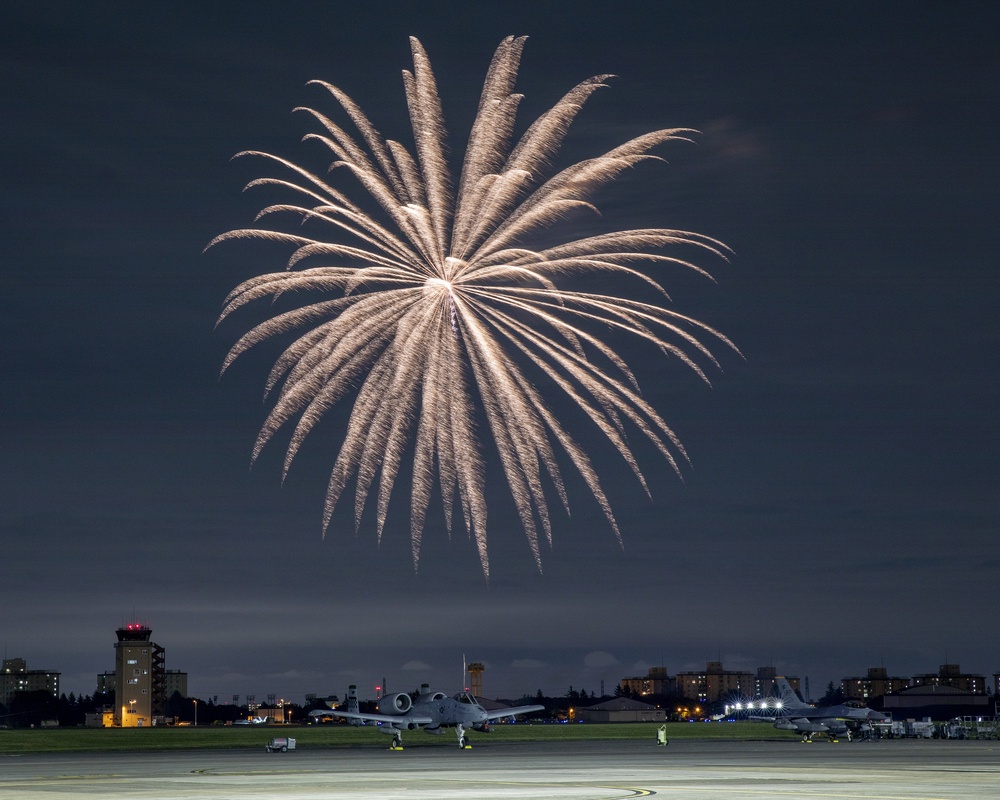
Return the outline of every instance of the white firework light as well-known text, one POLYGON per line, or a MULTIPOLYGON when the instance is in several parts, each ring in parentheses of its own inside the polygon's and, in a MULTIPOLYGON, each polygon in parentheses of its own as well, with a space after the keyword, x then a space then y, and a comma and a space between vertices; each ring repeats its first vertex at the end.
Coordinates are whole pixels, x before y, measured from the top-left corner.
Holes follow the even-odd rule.
POLYGON ((259 434, 253 459, 282 426, 295 420, 284 462, 285 475, 308 433, 334 404, 353 396, 354 403, 327 488, 322 530, 353 477, 357 525, 377 477, 377 537, 381 539, 393 487, 406 454, 412 451, 411 546, 415 569, 434 483, 439 484, 449 536, 456 497, 467 532, 475 541, 485 578, 489 578, 483 442, 476 421, 484 417, 535 561, 541 570, 540 535, 551 544, 552 530, 546 488, 570 511, 559 462, 572 463, 600 505, 619 543, 622 536, 592 462, 527 375, 534 370, 570 398, 619 452, 648 495, 648 487, 626 438, 628 426, 642 432, 676 471, 687 456, 673 431, 643 396, 627 363, 601 336, 625 331, 676 357, 707 381, 696 359, 718 364, 701 337, 734 346, 712 327, 662 306, 667 294, 642 268, 677 265, 708 274, 688 261, 662 251, 684 244, 724 257, 725 245, 700 234, 668 229, 635 229, 590 236, 535 250, 530 238, 578 209, 596 210, 589 200, 594 190, 650 156, 651 148, 693 133, 685 128, 653 131, 547 177, 545 171, 581 107, 609 76, 597 76, 579 83, 514 141, 515 115, 521 96, 513 91, 524 38, 509 37, 501 43, 491 62, 457 184, 449 168, 441 104, 430 63, 420 42, 411 38, 414 70, 402 72, 415 149, 384 138, 356 103, 339 88, 317 80, 357 131, 350 132, 321 112, 307 108, 320 130, 305 137, 323 145, 334 158, 327 178, 265 152, 244 152, 279 165, 288 177, 264 177, 248 185, 282 188, 294 201, 266 207, 258 217, 292 214, 320 237, 260 228, 233 230, 210 242, 247 238, 283 242, 295 248, 285 271, 261 275, 239 285, 227 298, 220 320, 253 301, 305 289, 320 299, 274 316, 250 330, 231 349, 222 368, 263 340, 295 331, 298 338, 279 356, 265 385, 278 396, 259 434), (575 290, 566 284, 574 273, 602 273, 655 294, 655 302, 575 290), (338 176, 376 201, 371 214, 333 183, 338 176))

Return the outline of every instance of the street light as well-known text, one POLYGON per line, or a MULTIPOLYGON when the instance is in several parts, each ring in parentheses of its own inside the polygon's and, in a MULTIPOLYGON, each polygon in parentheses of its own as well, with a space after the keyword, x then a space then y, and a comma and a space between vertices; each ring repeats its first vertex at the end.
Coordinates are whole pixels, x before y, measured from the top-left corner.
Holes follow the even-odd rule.
POLYGON ((198 726, 198 703, 197 699, 193 699, 194 707, 194 726, 198 726))

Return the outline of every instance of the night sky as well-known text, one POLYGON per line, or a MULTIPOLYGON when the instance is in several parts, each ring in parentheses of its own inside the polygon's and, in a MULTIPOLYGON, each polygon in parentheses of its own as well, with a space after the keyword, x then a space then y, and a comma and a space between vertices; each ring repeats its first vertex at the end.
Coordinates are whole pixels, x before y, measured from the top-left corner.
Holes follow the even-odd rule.
POLYGON ((0 635, 6 655, 63 674, 63 690, 91 694, 98 672, 113 668, 114 628, 133 619, 147 622, 195 696, 342 694, 349 682, 406 691, 426 681, 450 692, 461 688, 463 658, 484 663, 487 696, 596 691, 661 664, 672 674, 720 659, 733 670, 771 664, 822 692, 827 682, 883 664, 894 675, 933 672, 946 661, 986 675, 1000 670, 995 628, 1000 566, 1000 410, 998 402, 1000 202, 1000 16, 994 3, 768 2, 239 3, 9 2, 0 11, 0 261, 3 271, 0 347, 0 635), (220 379, 222 358, 239 335, 268 314, 266 302, 214 328, 225 294, 243 279, 283 268, 288 248, 242 242, 202 251, 217 233, 250 225, 258 209, 283 198, 268 190, 240 191, 268 165, 231 155, 258 148, 323 171, 329 158, 300 138, 316 128, 295 106, 336 109, 310 79, 327 80, 351 94, 386 136, 410 143, 400 71, 411 67, 408 35, 420 37, 435 68, 455 158, 460 157, 489 59, 502 37, 529 35, 520 71, 520 130, 585 77, 606 72, 619 76, 590 100, 566 140, 558 165, 597 155, 640 133, 669 126, 699 129, 696 144, 672 143, 594 198, 610 225, 690 229, 721 239, 734 249, 730 262, 699 257, 717 283, 673 272, 661 276, 677 308, 724 331, 744 356, 721 350, 710 388, 677 363, 625 342, 643 389, 683 440, 693 462, 680 481, 651 447, 633 439, 653 495, 650 501, 614 451, 585 427, 577 431, 599 468, 624 536, 622 549, 581 481, 569 479, 572 517, 553 507, 554 543, 538 573, 495 459, 489 466, 491 580, 484 583, 474 545, 459 528, 448 541, 438 512, 427 525, 418 575, 410 559, 407 482, 400 482, 380 546, 370 514, 355 537, 348 503, 322 539, 322 500, 348 404, 317 430, 281 485, 282 434, 250 469, 251 447, 269 406, 260 400, 274 350, 251 351, 220 379))

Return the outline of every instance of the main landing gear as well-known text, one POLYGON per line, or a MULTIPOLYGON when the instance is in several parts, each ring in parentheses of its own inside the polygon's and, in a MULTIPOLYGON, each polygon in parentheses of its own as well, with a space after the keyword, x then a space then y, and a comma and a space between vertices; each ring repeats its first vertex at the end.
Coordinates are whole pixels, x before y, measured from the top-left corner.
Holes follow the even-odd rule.
MULTIPOLYGON (((456 729, 459 749, 470 750, 472 746, 468 738, 465 734, 465 729, 463 725, 457 724, 456 729)), ((394 730, 392 736, 392 741, 389 749, 393 751, 399 751, 403 750, 401 734, 400 730, 394 730)))
MULTIPOLYGON (((802 743, 811 743, 814 741, 812 732, 810 732, 802 734, 802 743)), ((832 733, 827 733, 826 740, 831 743, 839 743, 839 739, 837 735, 832 733)), ((845 735, 848 741, 851 741, 851 735, 849 730, 845 735)))

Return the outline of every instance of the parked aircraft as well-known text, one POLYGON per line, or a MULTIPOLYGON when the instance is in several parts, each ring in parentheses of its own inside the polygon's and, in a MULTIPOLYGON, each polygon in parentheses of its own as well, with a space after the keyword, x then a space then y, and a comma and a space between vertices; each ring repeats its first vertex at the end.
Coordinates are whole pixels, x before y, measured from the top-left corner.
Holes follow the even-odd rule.
POLYGON ((785 678, 780 676, 775 679, 775 685, 779 688, 780 698, 774 717, 752 717, 774 722, 774 727, 781 730, 788 730, 802 734, 803 741, 811 741, 814 734, 824 734, 832 741, 837 741, 838 737, 843 736, 850 740, 852 736, 852 731, 871 731, 874 726, 891 724, 891 718, 887 715, 867 708, 847 705, 839 705, 818 708, 800 700, 785 678))
POLYGON ((309 715, 315 718, 330 716, 345 718, 353 725, 361 725, 368 721, 378 723, 380 732, 393 735, 391 749, 402 750, 402 731, 422 728, 427 734, 442 735, 445 728, 456 728, 459 748, 471 749, 465 729, 489 733, 489 721, 545 710, 543 705, 534 705, 486 711, 469 692, 462 692, 450 697, 441 692, 432 692, 425 683, 414 701, 408 693, 386 695, 378 701, 378 713, 360 713, 356 685, 349 686, 346 710, 331 709, 311 711, 309 715))

